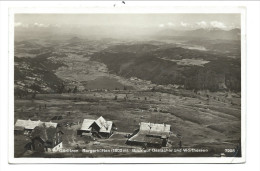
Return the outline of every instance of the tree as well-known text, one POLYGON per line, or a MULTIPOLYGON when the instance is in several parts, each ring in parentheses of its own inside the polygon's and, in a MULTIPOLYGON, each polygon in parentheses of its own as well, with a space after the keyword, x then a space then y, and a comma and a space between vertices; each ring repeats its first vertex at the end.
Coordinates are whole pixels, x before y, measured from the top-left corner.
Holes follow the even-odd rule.
POLYGON ((32 95, 32 99, 35 99, 36 98, 36 94, 35 91, 32 95))
POLYGON ((41 92, 41 87, 38 85, 34 83, 30 86, 31 89, 37 92, 41 92))
POLYGON ((78 89, 77 91, 77 86, 75 86, 73 90, 73 93, 77 93, 78 89))
POLYGON ((61 94, 64 92, 65 86, 63 83, 59 86, 58 87, 57 92, 61 94))

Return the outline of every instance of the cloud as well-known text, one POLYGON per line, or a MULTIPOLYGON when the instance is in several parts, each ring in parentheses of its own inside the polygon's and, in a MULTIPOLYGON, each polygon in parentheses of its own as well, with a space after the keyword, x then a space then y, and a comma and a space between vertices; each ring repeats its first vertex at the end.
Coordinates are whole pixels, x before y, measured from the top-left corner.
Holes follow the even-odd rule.
POLYGON ((227 27, 224 23, 217 21, 211 21, 210 23, 211 27, 216 28, 223 29, 227 29, 227 27))
POLYGON ((234 28, 234 26, 232 25, 228 26, 222 22, 218 21, 214 21, 208 22, 204 21, 200 21, 196 23, 196 27, 198 28, 209 29, 216 28, 226 30, 234 28))
POLYGON ((13 24, 15 25, 13 26, 18 27, 22 25, 22 23, 21 22, 17 22, 13 24))
POLYGON ((27 28, 51 28, 51 27, 55 28, 59 28, 62 26, 59 24, 46 24, 35 22, 36 23, 26 24, 19 22, 15 22, 14 25, 14 27, 27 28))
POLYGON ((182 22, 179 24, 183 27, 188 27, 190 25, 188 23, 182 22))
POLYGON ((43 23, 36 23, 38 22, 34 23, 34 26, 39 27, 49 27, 49 25, 41 24, 43 23))
POLYGON ((166 25, 163 24, 159 24, 159 27, 162 28, 166 25))
POLYGON ((230 25, 226 25, 225 23, 218 21, 212 21, 198 20, 200 21, 190 22, 185 22, 183 21, 179 23, 173 23, 169 21, 170 22, 159 24, 160 29, 161 28, 170 28, 186 30, 203 29, 217 29, 228 30, 236 28, 238 28, 240 27, 236 25, 233 23, 228 24, 230 25))
POLYGON ((169 22, 166 24, 170 27, 174 26, 176 25, 171 22, 169 22))
POLYGON ((62 26, 58 24, 56 24, 51 27, 55 27, 60 28, 62 26))
POLYGON ((197 22, 196 25, 201 28, 207 28, 208 27, 208 23, 204 21, 199 21, 201 22, 197 22))
POLYGON ((27 28, 30 26, 28 24, 24 24, 20 22, 15 22, 14 25, 14 27, 18 27, 27 28))
POLYGON ((171 22, 160 24, 159 25, 160 28, 164 28, 166 27, 171 28, 175 27, 174 28, 187 30, 200 29, 213 29, 215 28, 224 30, 228 30, 234 28, 236 28, 234 24, 234 23, 227 25, 222 22, 218 21, 206 21, 203 20, 199 21, 190 23, 184 22, 183 21, 178 24, 173 23, 171 22))

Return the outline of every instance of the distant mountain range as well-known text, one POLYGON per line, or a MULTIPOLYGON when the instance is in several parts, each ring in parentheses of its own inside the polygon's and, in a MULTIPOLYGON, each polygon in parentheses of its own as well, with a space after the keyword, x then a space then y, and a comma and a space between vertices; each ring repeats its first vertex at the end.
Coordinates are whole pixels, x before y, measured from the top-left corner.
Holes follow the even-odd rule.
POLYGON ((237 28, 230 30, 224 30, 215 28, 211 29, 203 29, 205 28, 190 30, 184 30, 168 29, 170 28, 165 29, 143 28, 136 30, 127 29, 123 28, 117 28, 111 27, 107 28, 103 28, 96 26, 98 27, 74 28, 62 28, 64 29, 58 28, 19 28, 15 29, 15 37, 24 39, 29 37, 31 38, 48 37, 52 38, 53 36, 57 37, 58 36, 64 36, 69 34, 74 36, 71 41, 75 43, 81 40, 76 37, 101 38, 113 38, 117 39, 126 38, 135 39, 139 39, 146 38, 144 39, 155 38, 160 38, 183 37, 193 38, 206 39, 211 39, 218 40, 216 39, 225 40, 240 40, 241 30, 237 28), (71 32, 73 29, 73 33, 71 32))
POLYGON ((172 37, 186 37, 193 38, 206 39, 210 39, 219 40, 217 39, 224 40, 240 40, 241 34, 241 30, 237 28, 236 29, 228 30, 229 31, 218 29, 205 29, 187 30, 180 31, 182 30, 180 30, 166 29, 159 32, 158 31, 157 37, 171 38, 172 37))

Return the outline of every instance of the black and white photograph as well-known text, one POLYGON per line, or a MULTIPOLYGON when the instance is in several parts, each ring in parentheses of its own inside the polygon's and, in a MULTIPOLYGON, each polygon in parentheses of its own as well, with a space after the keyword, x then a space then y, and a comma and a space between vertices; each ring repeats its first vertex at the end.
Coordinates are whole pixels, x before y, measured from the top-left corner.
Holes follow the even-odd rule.
MULTIPOLYGON (((13 92, 13 118, 11 119, 12 149, 14 159, 35 159, 120 158, 130 159, 135 158, 193 158, 244 159, 243 117, 243 85, 242 81, 243 73, 243 62, 244 35, 242 31, 244 20, 241 12, 228 13, 183 12, 172 13, 168 12, 152 13, 124 12, 117 13, 105 12, 71 13, 20 13, 14 13, 12 26, 13 32, 13 92)), ((118 1, 114 8, 125 3, 118 1)))

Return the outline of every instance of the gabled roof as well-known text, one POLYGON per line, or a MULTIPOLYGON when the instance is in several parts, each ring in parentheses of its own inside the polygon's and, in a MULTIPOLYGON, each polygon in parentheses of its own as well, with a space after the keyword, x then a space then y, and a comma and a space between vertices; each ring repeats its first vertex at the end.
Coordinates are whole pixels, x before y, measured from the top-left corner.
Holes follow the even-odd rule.
POLYGON ((22 120, 18 119, 16 122, 15 127, 24 127, 26 129, 34 129, 36 126, 40 125, 41 121, 40 120, 38 121, 31 121, 30 119, 28 120, 22 120))
POLYGON ((19 131, 23 131, 24 129, 24 127, 20 126, 16 126, 15 125, 14 130, 19 131))
POLYGON ((156 144, 162 144, 162 142, 163 140, 157 137, 150 137, 143 134, 139 134, 139 133, 135 135, 129 139, 128 140, 128 141, 137 142, 147 143, 156 144))
POLYGON ((171 129, 170 131, 171 126, 166 124, 159 124, 151 123, 141 122, 140 124, 140 128, 139 132, 143 134, 150 135, 160 136, 164 136, 169 137, 170 133, 171 129))
POLYGON ((96 123, 100 128, 105 127, 107 128, 108 127, 107 122, 101 115, 95 122, 96 122, 96 123))
POLYGON ((18 119, 15 124, 15 127, 22 127, 26 129, 33 129, 37 126, 42 125, 43 123, 47 126, 45 127, 52 127, 56 128, 57 127, 57 123, 49 122, 43 122, 39 120, 37 121, 33 121, 29 119, 30 120, 24 120, 18 119))
POLYGON ((84 119, 80 130, 91 131, 91 127, 93 123, 96 123, 100 129, 99 132, 102 132, 107 133, 111 131, 113 123, 112 121, 106 121, 102 116, 100 117, 96 120, 88 119, 84 119))
POLYGON ((111 131, 113 123, 112 121, 106 121, 106 125, 105 123, 106 126, 101 127, 100 131, 99 132, 109 133, 111 131))
POLYGON ((151 123, 141 122, 139 132, 130 138, 129 137, 128 141, 139 142, 143 142, 155 144, 161 144, 163 140, 164 139, 170 136, 171 126, 166 124, 159 124, 151 123))
POLYGON ((84 130, 89 131, 92 129, 90 128, 91 126, 95 121, 96 120, 89 119, 84 119, 80 130, 84 130))
POLYGON ((58 124, 56 123, 54 123, 50 121, 51 122, 43 122, 46 126, 47 127, 52 127, 56 128, 58 124))

